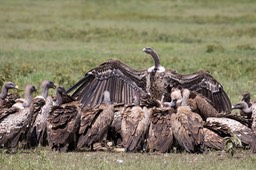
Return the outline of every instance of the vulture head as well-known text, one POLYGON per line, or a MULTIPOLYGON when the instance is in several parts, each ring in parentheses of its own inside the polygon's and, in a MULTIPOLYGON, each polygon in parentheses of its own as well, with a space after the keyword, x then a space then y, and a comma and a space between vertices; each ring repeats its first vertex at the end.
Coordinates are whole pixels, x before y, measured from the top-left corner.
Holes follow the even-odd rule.
POLYGON ((232 106, 232 109, 239 109, 243 111, 243 112, 247 114, 251 114, 252 110, 251 109, 246 102, 242 101, 232 106))
POLYGON ((41 84, 42 94, 42 96, 46 99, 48 95, 48 91, 50 87, 51 88, 55 89, 56 87, 53 82, 52 82, 48 80, 44 80, 41 84))
POLYGON ((250 103, 250 93, 248 92, 244 92, 242 95, 242 101, 246 102, 247 104, 250 103))
POLYGON ((18 89, 18 86, 14 84, 16 83, 11 82, 6 82, 2 87, 2 89, 0 95, 0 99, 2 99, 6 98, 7 94, 8 94, 8 90, 11 89, 18 89))
POLYGON ((144 52, 152 56, 154 60, 155 66, 149 68, 148 71, 149 72, 164 72, 165 70, 165 68, 160 65, 160 62, 159 57, 156 51, 149 47, 145 47, 147 48, 143 48, 143 52, 144 52))

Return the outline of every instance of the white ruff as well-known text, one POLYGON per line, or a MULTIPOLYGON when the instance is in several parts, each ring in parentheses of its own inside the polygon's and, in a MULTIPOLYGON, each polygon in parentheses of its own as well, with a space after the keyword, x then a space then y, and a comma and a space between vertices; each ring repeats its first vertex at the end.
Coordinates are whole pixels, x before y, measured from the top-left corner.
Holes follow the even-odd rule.
MULTIPOLYGON (((160 66, 158 70, 156 71, 158 72, 162 73, 160 72, 165 72, 165 68, 161 66, 160 66)), ((152 72, 156 70, 154 69, 155 67, 156 66, 151 66, 153 67, 148 68, 148 72, 152 72)))

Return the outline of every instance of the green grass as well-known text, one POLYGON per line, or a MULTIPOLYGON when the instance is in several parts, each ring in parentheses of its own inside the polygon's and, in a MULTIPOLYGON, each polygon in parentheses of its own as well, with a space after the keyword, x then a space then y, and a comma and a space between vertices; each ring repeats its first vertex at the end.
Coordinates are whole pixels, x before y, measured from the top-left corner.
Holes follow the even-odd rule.
MULTIPOLYGON (((38 88, 42 80, 49 79, 60 85, 69 88, 87 72, 92 68, 112 58, 118 59, 137 69, 145 69, 152 66, 152 59, 142 52, 143 48, 149 46, 156 49, 161 58, 163 67, 175 69, 180 73, 189 73, 201 70, 208 70, 224 87, 233 104, 241 99, 241 92, 250 91, 254 100, 256 97, 254 91, 256 87, 255 79, 256 71, 255 67, 256 59, 256 2, 252 0, 241 1, 237 0, 197 0, 183 1, 177 0, 169 1, 165 0, 155 1, 151 0, 131 1, 100 0, 72 1, 55 0, 51 1, 13 0, 8 1, 0 0, 0 86, 6 81, 15 81, 22 89, 28 84, 34 84, 38 88)), ((158 163, 166 160, 168 164, 181 169, 188 167, 192 169, 200 169, 201 163, 182 164, 182 160, 188 157, 196 157, 193 159, 202 159, 204 165, 204 157, 200 155, 179 155, 173 154, 165 156, 161 155, 155 156, 144 154, 132 154, 124 155, 117 154, 99 153, 99 157, 106 161, 99 164, 92 161, 94 165, 89 161, 79 161, 79 157, 90 160, 85 154, 96 155, 91 158, 97 159, 98 154, 94 153, 82 153, 60 154, 40 150, 39 154, 44 154, 46 159, 43 165, 50 169, 57 166, 73 168, 67 161, 62 161, 71 156, 75 158, 73 164, 80 165, 81 169, 88 164, 98 169, 102 166, 110 169, 113 163, 115 168, 121 169, 141 167, 145 169, 149 167, 152 169, 165 168, 165 164, 158 163), (122 165, 116 164, 115 157, 124 156, 127 161, 122 165), (137 161, 133 166, 131 156, 144 161, 137 161), (152 158, 157 160, 152 162, 152 158)), ((40 158, 33 156, 39 153, 31 153, 29 154, 23 153, 11 155, 1 154, 2 168, 7 170, 9 166, 15 168, 20 166, 29 169, 40 166, 40 158)), ((221 169, 238 166, 242 169, 252 166, 251 161, 256 159, 236 159, 237 164, 231 159, 225 158, 221 169)))
POLYGON ((101 152, 76 152, 64 153, 52 152, 45 148, 36 148, 38 149, 27 151, 22 150, 15 154, 10 154, 2 153, 0 156, 0 168, 3 169, 70 169, 134 169, 153 169, 157 170, 162 169, 207 169, 212 170, 216 169, 220 170, 243 169, 255 169, 256 155, 251 154, 249 151, 238 150, 234 157, 230 157, 224 152, 217 151, 204 154, 173 153, 167 154, 130 153, 123 153, 101 152))

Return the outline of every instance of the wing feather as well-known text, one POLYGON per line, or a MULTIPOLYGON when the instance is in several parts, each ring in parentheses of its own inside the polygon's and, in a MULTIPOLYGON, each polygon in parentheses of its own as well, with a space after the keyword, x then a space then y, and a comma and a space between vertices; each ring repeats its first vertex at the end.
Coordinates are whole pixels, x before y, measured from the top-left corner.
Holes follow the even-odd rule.
POLYGON ((204 71, 200 71, 195 73, 184 75, 179 74, 174 72, 169 72, 168 76, 169 78, 169 82, 171 86, 176 86, 180 85, 184 88, 188 88, 190 90, 200 93, 212 102, 213 106, 219 111, 217 112, 225 112, 230 113, 231 111, 231 104, 230 100, 228 96, 224 90, 222 85, 208 73, 204 71))
POLYGON ((101 103, 102 101, 103 95, 102 91, 107 90, 110 92, 110 97, 114 103, 116 102, 129 104, 132 100, 133 95, 135 90, 141 93, 145 93, 145 82, 146 84, 145 77, 146 71, 138 71, 133 69, 121 62, 117 60, 111 60, 104 63, 86 73, 84 77, 80 80, 72 87, 67 91, 68 93, 73 92, 72 97, 80 101, 85 106, 93 106, 101 103))

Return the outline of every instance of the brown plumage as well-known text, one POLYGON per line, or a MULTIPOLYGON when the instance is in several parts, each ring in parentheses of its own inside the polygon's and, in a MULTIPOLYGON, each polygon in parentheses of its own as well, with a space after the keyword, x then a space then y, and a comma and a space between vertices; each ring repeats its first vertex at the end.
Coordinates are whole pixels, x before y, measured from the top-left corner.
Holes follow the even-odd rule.
MULTIPOLYGON (((35 109, 34 109, 36 113, 34 114, 31 127, 30 130, 30 137, 29 135, 30 142, 30 146, 33 147, 37 146, 39 143, 41 146, 45 146, 48 144, 47 135, 47 119, 49 114, 52 109, 53 105, 53 101, 51 96, 47 96, 46 100, 43 105, 44 106, 39 107, 38 104, 39 100, 37 100, 37 106, 33 108, 37 108, 35 109)), ((43 102, 43 100, 40 101, 43 102)))
POLYGON ((85 146, 90 146, 92 150, 93 148, 93 144, 97 142, 101 142, 104 140, 106 140, 109 128, 114 118, 114 105, 112 105, 110 99, 110 95, 108 91, 104 91, 104 98, 103 100, 104 102, 98 106, 86 109, 82 111, 80 127, 79 132, 79 139, 77 145, 78 148, 81 148, 85 146))
POLYGON ((34 112, 33 117, 31 122, 32 122, 30 130, 29 138, 30 142, 30 146, 33 147, 37 146, 39 144, 42 146, 46 146, 48 143, 47 138, 47 134, 46 130, 47 128, 46 121, 50 111, 51 111, 53 105, 53 101, 51 97, 49 95, 48 97, 49 89, 52 88, 56 88, 56 87, 53 82, 52 82, 48 80, 44 80, 41 84, 41 95, 37 96, 33 99, 34 108, 34 112))
POLYGON ((243 143, 248 145, 251 144, 252 140, 252 130, 248 127, 244 125, 238 121, 237 121, 233 119, 222 117, 208 117, 206 121, 206 123, 216 124, 217 122, 219 125, 219 127, 224 126, 229 128, 225 131, 227 132, 223 131, 223 132, 229 134, 231 136, 233 134, 235 134, 241 141, 243 143))
POLYGON ((215 108, 220 112, 230 112, 231 108, 230 101, 221 84, 214 79, 211 75, 203 71, 200 71, 196 73, 185 75, 179 74, 172 70, 167 70, 163 67, 160 64, 159 58, 156 52, 150 48, 144 48, 143 51, 153 57, 155 64, 154 66, 146 70, 138 71, 131 68, 118 60, 111 60, 102 64, 86 73, 84 77, 68 90, 68 92, 73 92, 72 96, 81 102, 85 106, 93 106, 102 103, 102 95, 105 90, 110 92, 112 101, 115 103, 120 103, 131 104, 133 101, 133 96, 138 92, 140 97, 147 96, 162 102, 169 101, 169 94, 170 90, 173 86, 180 85, 185 88, 196 91, 210 100, 215 108))
POLYGON ((152 113, 152 109, 151 109, 144 107, 140 107, 139 105, 135 104, 136 105, 131 105, 126 107, 123 112, 123 116, 121 126, 122 146, 127 150, 125 151, 129 152, 138 151, 143 149, 143 146, 146 134, 149 126, 149 122, 150 116, 152 113))
POLYGON ((224 138, 219 135, 213 131, 207 128, 203 128, 204 134, 204 143, 205 147, 212 149, 221 150, 225 149, 224 148, 224 144, 225 144, 224 138))
POLYGON ((203 120, 206 120, 207 117, 217 117, 217 116, 222 114, 223 116, 223 113, 219 113, 211 104, 206 98, 199 94, 195 94, 195 97, 191 97, 188 101, 188 105, 189 105, 192 111, 197 113, 201 116, 203 120))
POLYGON ((27 85, 25 91, 25 96, 24 103, 15 103, 12 107, 7 110, 7 112, 9 112, 8 116, 4 117, 0 122, 0 146, 10 148, 14 148, 19 144, 17 143, 22 142, 22 144, 25 148, 27 145, 27 133, 29 129, 31 122, 33 114, 34 109, 34 105, 32 103, 31 105, 32 99, 32 93, 36 91, 35 87, 31 85, 27 85))
POLYGON ((252 109, 252 121, 253 119, 251 130, 252 128, 252 134, 253 132, 252 138, 251 149, 253 153, 256 153, 256 103, 254 102, 251 107, 252 109))
MULTIPOLYGON (((190 91, 187 89, 183 89, 182 94, 183 95, 182 100, 181 107, 180 105, 177 109, 177 113, 171 115, 172 126, 172 130, 175 138, 179 144, 181 146, 188 152, 194 153, 195 152, 203 152, 204 150, 204 137, 203 126, 204 122, 200 116, 199 114, 192 112, 189 106, 187 106, 187 101, 189 97, 190 91)), ((175 98, 172 94, 172 100, 177 100, 177 98, 175 98)))
MULTIPOLYGON (((188 104, 190 107, 192 111, 197 113, 201 116, 204 121, 209 117, 223 117, 231 119, 238 121, 243 124, 249 127, 251 126, 251 120, 245 118, 238 115, 222 112, 220 113, 216 110, 206 98, 199 94, 193 93, 194 94, 190 95, 190 99, 188 100, 188 104)), ((233 106, 232 109, 236 108, 235 107, 239 108, 239 106, 241 103, 240 109, 244 109, 245 110, 243 111, 250 112, 250 109, 247 107, 245 106, 248 105, 244 102, 242 102, 236 106, 233 106)), ((249 114, 248 112, 247 114, 249 114)))
POLYGON ((115 104, 114 107, 114 117, 112 122, 110 126, 109 127, 108 136, 108 140, 114 143, 112 144, 116 146, 121 146, 122 141, 121 134, 121 127, 122 117, 122 113, 124 108, 124 104, 115 104))
MULTIPOLYGON (((77 139, 77 134, 79 129, 81 108, 80 104, 81 103, 73 101, 75 102, 71 102, 63 104, 61 103, 63 102, 56 102, 60 105, 54 105, 47 119, 47 136, 49 145, 52 150, 63 152, 64 152, 76 149, 77 139)), ((63 89, 58 91, 59 87, 57 89, 57 93, 61 93, 57 96, 61 98, 62 99, 58 99, 57 97, 57 101, 63 101, 62 97, 66 95, 65 90, 65 89, 61 87, 63 89)))
POLYGON ((230 132, 230 128, 226 125, 219 122, 213 121, 209 122, 211 121, 206 121, 204 125, 204 128, 206 128, 214 132, 220 136, 223 137, 229 137, 231 136, 230 132))
POLYGON ((6 82, 2 87, 2 89, 0 95, 0 120, 9 114, 5 111, 9 109, 9 107, 10 109, 12 105, 15 104, 15 100, 20 97, 19 96, 19 95, 14 93, 12 94, 8 94, 9 89, 18 89, 18 85, 17 87, 13 82, 6 82))
POLYGON ((171 128, 172 124, 171 119, 171 115, 177 111, 173 109, 167 107, 161 108, 153 108, 152 114, 150 118, 150 124, 149 129, 147 143, 148 141, 148 148, 151 152, 154 151, 164 153, 170 151, 170 149, 173 143, 173 133, 171 128))

